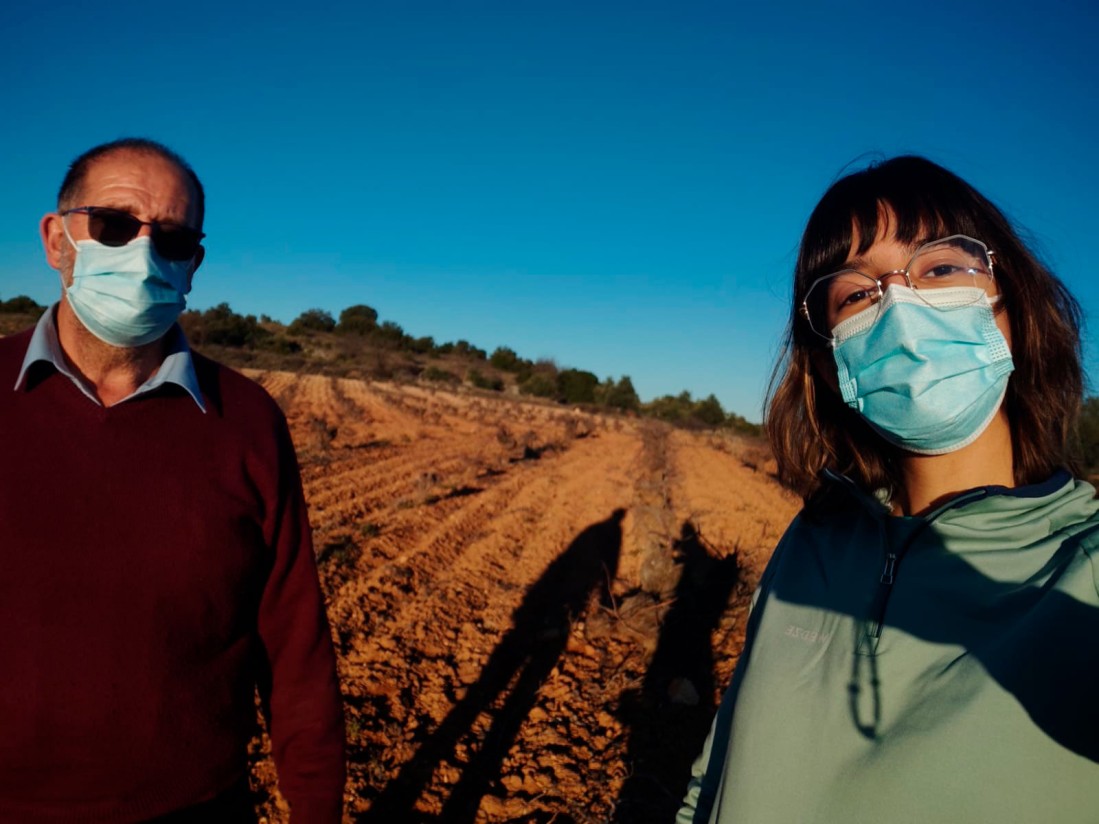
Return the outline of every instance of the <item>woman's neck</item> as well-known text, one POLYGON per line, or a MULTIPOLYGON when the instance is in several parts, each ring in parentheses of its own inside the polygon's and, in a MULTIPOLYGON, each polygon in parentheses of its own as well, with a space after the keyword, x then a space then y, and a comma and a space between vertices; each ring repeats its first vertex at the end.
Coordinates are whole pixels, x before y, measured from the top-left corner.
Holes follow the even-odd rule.
POLYGON ((893 500, 894 513, 900 515, 919 515, 945 502, 958 493, 977 487, 995 485, 1014 487, 1014 470, 1011 434, 1005 410, 1001 407, 1000 411, 982 434, 972 444, 948 454, 933 456, 909 454, 902 458, 901 465, 904 485, 893 500))

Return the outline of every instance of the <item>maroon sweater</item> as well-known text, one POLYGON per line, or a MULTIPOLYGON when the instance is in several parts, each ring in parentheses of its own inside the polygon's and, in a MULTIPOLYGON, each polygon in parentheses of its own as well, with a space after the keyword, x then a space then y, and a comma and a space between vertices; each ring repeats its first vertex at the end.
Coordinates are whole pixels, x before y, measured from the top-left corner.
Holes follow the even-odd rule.
POLYGON ((265 699, 279 780, 295 822, 338 822, 344 781, 343 726, 334 655, 317 576, 298 469, 284 418, 270 397, 251 380, 195 354, 195 365, 208 412, 175 384, 110 408, 99 407, 45 363, 31 368, 25 387, 12 391, 30 338, 30 331, 0 341, 0 821, 134 821, 161 815, 212 798, 244 777, 257 683, 265 699))

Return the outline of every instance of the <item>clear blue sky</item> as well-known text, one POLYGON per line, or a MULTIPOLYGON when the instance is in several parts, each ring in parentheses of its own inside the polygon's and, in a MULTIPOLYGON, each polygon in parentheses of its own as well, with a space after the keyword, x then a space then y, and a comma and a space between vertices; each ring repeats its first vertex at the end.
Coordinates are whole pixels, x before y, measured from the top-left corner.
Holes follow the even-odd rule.
POLYGON ((0 13, 0 298, 26 294, 44 303, 57 299, 59 282, 41 258, 36 221, 50 209, 67 162, 93 144, 125 135, 153 136, 180 151, 202 176, 208 192, 207 255, 189 302, 196 309, 227 301, 235 310, 290 321, 303 310, 367 303, 414 335, 511 347, 524 356, 633 380, 642 398, 689 389, 755 421, 785 319, 795 246, 812 205, 846 165, 870 154, 922 153, 964 176, 1034 234, 1039 250, 1079 297, 1095 330, 1086 347, 1090 377, 1099 377, 1099 279, 1094 275, 1099 164, 1096 158, 1099 14, 1091 2, 880 3, 310 2, 72 3, 15 3, 0 13))

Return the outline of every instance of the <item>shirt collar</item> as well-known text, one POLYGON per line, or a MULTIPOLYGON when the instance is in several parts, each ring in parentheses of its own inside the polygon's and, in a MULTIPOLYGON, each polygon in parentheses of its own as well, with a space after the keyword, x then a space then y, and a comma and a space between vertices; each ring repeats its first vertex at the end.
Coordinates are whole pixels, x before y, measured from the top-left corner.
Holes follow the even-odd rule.
MULTIPOLYGON (((157 372, 122 402, 127 401, 155 390, 168 383, 176 384, 188 392, 201 411, 206 411, 190 348, 182 329, 176 323, 168 333, 168 351, 157 372)), ((66 377, 84 394, 95 403, 100 403, 83 378, 68 366, 61 349, 55 320, 56 302, 40 318, 32 334, 14 389, 18 390, 26 385, 28 372, 33 363, 44 362, 66 377)))

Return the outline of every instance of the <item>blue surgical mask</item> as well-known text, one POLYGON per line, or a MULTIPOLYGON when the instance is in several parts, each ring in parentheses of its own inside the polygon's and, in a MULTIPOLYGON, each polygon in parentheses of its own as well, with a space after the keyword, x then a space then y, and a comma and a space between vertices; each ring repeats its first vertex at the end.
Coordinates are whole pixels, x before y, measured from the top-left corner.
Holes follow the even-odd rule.
POLYGON ((924 290, 918 295, 910 288, 894 285, 887 288, 879 306, 870 307, 833 328, 835 358, 842 397, 849 406, 861 413, 887 441, 916 454, 935 455, 955 451, 975 441, 991 422, 1000 407, 1006 391, 1008 377, 1014 368, 1008 344, 996 325, 991 302, 982 289, 975 302, 972 287, 924 290))
POLYGON ((189 292, 193 261, 168 261, 157 254, 148 236, 141 236, 120 247, 107 246, 93 240, 70 241, 76 250, 72 284, 65 290, 69 304, 80 321, 93 335, 108 344, 118 347, 136 347, 159 339, 170 329, 186 306, 185 296, 189 292))

